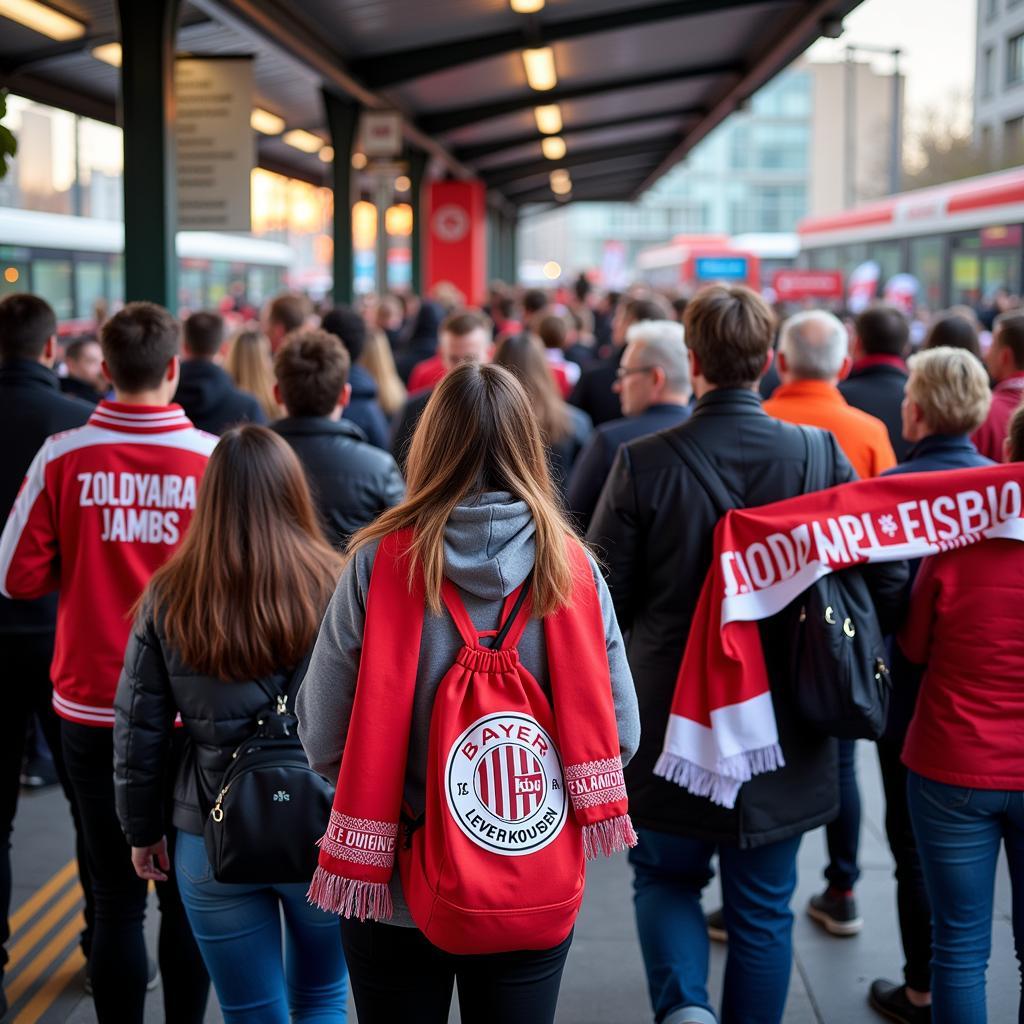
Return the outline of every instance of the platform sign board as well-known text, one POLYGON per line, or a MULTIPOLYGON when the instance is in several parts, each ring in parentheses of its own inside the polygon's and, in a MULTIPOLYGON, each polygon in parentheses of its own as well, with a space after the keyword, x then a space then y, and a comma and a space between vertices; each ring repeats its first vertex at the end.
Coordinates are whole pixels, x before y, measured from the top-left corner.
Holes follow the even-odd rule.
POLYGON ((833 300, 840 301, 843 297, 843 279, 840 270, 779 269, 773 274, 772 285, 778 301, 833 300))
POLYGON ((251 231, 250 177, 255 161, 255 139, 250 123, 253 87, 253 65, 250 57, 220 58, 178 58, 175 65, 178 228, 182 230, 222 231, 251 231))
POLYGON ((361 151, 369 158, 394 158, 401 154, 403 142, 402 137, 402 116, 396 111, 363 111, 360 118, 359 142, 361 151))
POLYGON ((471 305, 485 300, 486 292, 486 187, 482 181, 433 181, 426 191, 426 215, 425 290, 429 292, 438 283, 448 281, 460 290, 471 305))

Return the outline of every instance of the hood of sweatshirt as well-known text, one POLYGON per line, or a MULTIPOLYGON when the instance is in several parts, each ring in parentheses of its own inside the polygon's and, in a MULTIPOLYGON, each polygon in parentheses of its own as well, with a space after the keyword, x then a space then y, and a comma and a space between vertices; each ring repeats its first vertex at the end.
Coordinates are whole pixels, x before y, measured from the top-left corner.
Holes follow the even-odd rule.
POLYGON ((224 369, 210 361, 189 359, 181 362, 179 384, 174 400, 188 410, 188 415, 195 419, 203 420, 215 413, 226 398, 235 391, 232 379, 224 369))
POLYGON ((454 509, 445 530, 445 575, 461 588, 476 597, 493 601, 501 600, 521 584, 533 566, 535 553, 535 526, 528 506, 508 493, 498 491, 484 493, 454 509))

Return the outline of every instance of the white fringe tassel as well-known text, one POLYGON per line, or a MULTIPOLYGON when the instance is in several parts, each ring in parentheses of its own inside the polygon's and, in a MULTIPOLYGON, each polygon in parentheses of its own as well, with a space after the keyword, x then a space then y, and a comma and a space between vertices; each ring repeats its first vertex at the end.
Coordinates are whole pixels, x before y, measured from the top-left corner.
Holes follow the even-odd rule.
POLYGON ((707 769, 675 753, 665 751, 659 757, 654 769, 655 774, 685 788, 694 795, 708 798, 714 803, 727 808, 734 807, 740 786, 755 775, 777 770, 785 765, 781 748, 777 743, 752 751, 747 751, 720 760, 715 771, 707 769))
POLYGON ((624 851, 637 845, 638 840, 628 814, 583 826, 582 834, 585 857, 588 861, 596 859, 600 854, 609 857, 616 853, 624 851))
POLYGON ((347 919, 353 917, 361 921, 368 919, 379 921, 390 919, 393 915, 393 904, 388 884, 353 880, 332 873, 319 866, 315 872, 307 896, 308 901, 327 912, 339 915, 347 919))

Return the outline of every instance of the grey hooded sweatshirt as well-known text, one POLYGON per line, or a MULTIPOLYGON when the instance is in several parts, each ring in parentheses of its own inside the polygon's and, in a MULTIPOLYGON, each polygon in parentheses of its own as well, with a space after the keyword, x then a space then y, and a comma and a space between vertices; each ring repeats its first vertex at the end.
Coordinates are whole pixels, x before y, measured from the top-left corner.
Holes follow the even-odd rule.
MULTIPOLYGON (((337 780, 355 694, 367 599, 376 544, 361 549, 345 568, 326 613, 296 705, 301 740, 312 767, 332 780, 337 780)), ((457 585, 473 623, 481 630, 495 629, 499 622, 504 598, 522 583, 535 562, 534 524, 527 505, 505 492, 488 492, 454 510, 445 531, 445 575, 457 585)), ((429 729, 436 690, 462 645, 462 639, 446 610, 441 615, 424 614, 403 799, 418 814, 425 805, 429 729)), ((598 589, 605 627, 605 637, 622 761, 629 762, 639 744, 640 726, 636 694, 609 592, 593 559, 590 564, 598 589)), ((521 662, 547 692, 549 680, 542 621, 531 618, 518 645, 521 662)), ((390 884, 395 910, 392 925, 414 926, 402 896, 397 869, 390 884)), ((401 637, 403 623, 395 623, 396 637, 401 637)))

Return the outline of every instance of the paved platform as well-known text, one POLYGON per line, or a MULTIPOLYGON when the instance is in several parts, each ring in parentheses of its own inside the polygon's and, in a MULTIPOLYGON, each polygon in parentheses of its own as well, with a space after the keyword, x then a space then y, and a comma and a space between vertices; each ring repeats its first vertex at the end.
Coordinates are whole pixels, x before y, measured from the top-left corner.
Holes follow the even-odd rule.
MULTIPOLYGON (((23 798, 14 835, 14 913, 7 990, 12 1006, 7 1021, 13 1024, 89 1024, 95 1020, 91 1001, 82 990, 83 962, 76 945, 81 904, 72 862, 71 826, 60 791, 51 790, 23 798)), ((863 876, 858 892, 866 928, 857 938, 837 939, 826 935, 802 913, 808 897, 820 888, 824 853, 822 833, 808 834, 801 848, 793 970, 785 1024, 877 1024, 880 1020, 865 1003, 867 985, 876 976, 900 977, 902 962, 897 930, 891 860, 884 839, 880 780, 872 747, 861 742, 859 756, 864 815, 861 856, 863 876)), ((623 857, 591 868, 587 897, 564 978, 558 1024, 643 1024, 651 1019, 631 908, 630 875, 623 857)), ((992 961, 987 975, 990 1024, 1008 1024, 1016 1019, 1019 984, 1012 943, 1009 882, 1004 861, 997 879, 992 961)), ((724 965, 724 948, 712 947, 711 990, 719 993, 724 965)), ((159 990, 148 997, 147 1024, 163 1020, 159 990)), ((222 1021, 214 997, 206 1021, 222 1021)), ((709 906, 718 899, 715 885, 709 888, 709 906)), ((155 918, 155 908, 148 925, 151 941, 155 918)))

